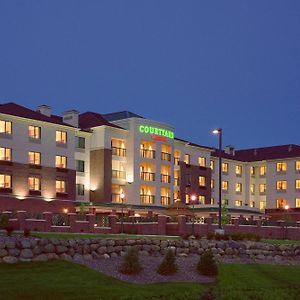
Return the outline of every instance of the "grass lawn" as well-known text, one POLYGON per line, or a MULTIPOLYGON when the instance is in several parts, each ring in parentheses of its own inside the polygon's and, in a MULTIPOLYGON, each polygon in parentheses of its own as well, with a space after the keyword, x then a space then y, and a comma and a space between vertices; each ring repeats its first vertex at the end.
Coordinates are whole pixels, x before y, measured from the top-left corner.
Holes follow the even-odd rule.
POLYGON ((210 285, 191 283, 169 283, 141 285, 126 283, 109 277, 83 266, 63 261, 54 261, 43 263, 21 263, 14 265, 0 264, 0 298, 9 300, 16 299, 98 299, 108 300, 118 299, 122 300, 137 299, 181 299, 199 300, 209 289, 214 294, 215 298, 201 298, 204 299, 241 300, 294 300, 299 299, 300 291, 300 266, 260 265, 247 265, 229 264, 220 266, 220 273, 216 284, 210 285))
POLYGON ((284 244, 288 245, 293 244, 300 244, 300 240, 283 240, 267 239, 262 239, 261 241, 265 243, 267 243, 275 245, 280 245, 284 244))

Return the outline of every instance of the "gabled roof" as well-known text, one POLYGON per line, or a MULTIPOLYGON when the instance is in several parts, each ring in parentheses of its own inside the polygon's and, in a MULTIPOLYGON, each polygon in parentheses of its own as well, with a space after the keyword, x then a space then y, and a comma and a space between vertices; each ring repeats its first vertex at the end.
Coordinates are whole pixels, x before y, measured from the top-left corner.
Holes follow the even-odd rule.
POLYGON ((187 141, 188 140, 185 140, 175 137, 174 141, 175 139, 175 141, 179 141, 191 146, 202 148, 204 148, 210 150, 214 150, 213 148, 206 146, 201 145, 187 141))
MULTIPOLYGON (((300 157, 300 146, 293 144, 289 144, 287 145, 283 145, 266 147, 249 149, 235 150, 234 155, 229 154, 222 151, 222 157, 224 158, 241 161, 246 162, 262 161, 265 160, 282 159, 296 157, 300 157)), ((220 151, 216 150, 216 151, 212 153, 212 156, 218 157, 220 151)))
POLYGON ((69 124, 63 122, 61 117, 53 115, 49 117, 40 113, 41 112, 34 111, 30 109, 20 105, 11 102, 9 103, 0 104, 0 113, 19 117, 41 121, 46 122, 57 124, 65 126, 74 127, 69 124))
POLYGON ((111 121, 115 121, 124 119, 133 118, 133 117, 138 118, 145 118, 141 116, 136 114, 129 111, 122 111, 120 112, 104 114, 102 115, 106 120, 111 121))
POLYGON ((103 126, 103 125, 118 128, 120 128, 125 129, 121 127, 113 124, 109 122, 100 114, 92 112, 86 112, 79 115, 79 127, 84 130, 92 128, 92 127, 103 126))

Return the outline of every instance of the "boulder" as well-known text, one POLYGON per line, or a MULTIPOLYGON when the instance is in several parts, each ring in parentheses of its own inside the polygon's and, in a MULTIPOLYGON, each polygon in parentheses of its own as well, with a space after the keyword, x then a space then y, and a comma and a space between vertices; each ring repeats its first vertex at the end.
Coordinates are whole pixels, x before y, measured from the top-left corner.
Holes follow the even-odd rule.
POLYGON ((24 249, 26 249, 29 248, 27 249, 31 248, 31 243, 30 239, 22 239, 21 242, 21 247, 24 249))
POLYGON ((110 252, 110 257, 113 258, 119 257, 118 256, 118 254, 114 252, 112 252, 111 254, 110 252))
POLYGON ((56 245, 56 252, 57 254, 66 253, 68 250, 69 249, 65 246, 58 245, 57 247, 56 245))
POLYGON ((110 258, 109 254, 105 253, 104 255, 103 253, 103 258, 105 259, 109 259, 110 258))
POLYGON ((13 264, 18 262, 18 259, 16 257, 12 256, 6 256, 2 258, 2 260, 4 263, 13 264))
POLYGON ((10 240, 6 240, 5 243, 7 249, 11 249, 16 248, 16 244, 15 240, 9 239, 10 240))
POLYGON ((83 260, 83 256, 80 254, 76 253, 73 257, 73 260, 78 261, 82 261, 83 260))
POLYGON ((33 258, 33 253, 31 249, 23 249, 20 254, 20 258, 26 259, 30 259, 33 258))
POLYGON ((46 244, 43 249, 43 252, 48 253, 54 253, 55 251, 55 246, 53 244, 49 243, 50 244, 46 244))
POLYGON ((41 262, 49 261, 48 260, 48 258, 46 254, 41 254, 37 256, 32 259, 32 261, 41 262))
POLYGON ((34 255, 38 255, 42 253, 42 250, 40 246, 35 246, 32 250, 32 251, 34 255))
POLYGON ((93 260, 93 258, 91 254, 84 254, 83 257, 84 260, 93 260))
MULTIPOLYGON (((4 257, 7 256, 8 253, 7 250, 3 249, 0 249, 0 257, 4 257)), ((14 256, 13 254, 12 256, 14 256)))
MULTIPOLYGON (((14 249, 9 249, 8 253, 9 251, 9 256, 13 256, 18 257, 20 254, 20 250, 16 248, 14 249)), ((0 251, 1 252, 1 249, 0 251)), ((1 257, 1 254, 0 255, 1 257)))

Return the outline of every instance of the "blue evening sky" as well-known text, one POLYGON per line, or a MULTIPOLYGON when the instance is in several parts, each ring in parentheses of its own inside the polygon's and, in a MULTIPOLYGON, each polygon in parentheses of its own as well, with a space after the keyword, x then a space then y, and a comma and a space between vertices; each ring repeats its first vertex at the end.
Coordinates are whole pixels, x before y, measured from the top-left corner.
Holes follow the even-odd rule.
POLYGON ((57 114, 69 109, 105 113, 124 110, 132 111, 148 118, 169 123, 175 126, 177 136, 198 143, 211 146, 217 146, 217 138, 211 135, 211 129, 217 125, 224 129, 224 144, 232 144, 239 148, 295 143, 300 143, 300 0, 279 0, 226 0, 220 1, 178 0, 106 0, 46 0, 0 0, 0 102, 12 101, 33 108, 41 104, 51 105, 57 114))

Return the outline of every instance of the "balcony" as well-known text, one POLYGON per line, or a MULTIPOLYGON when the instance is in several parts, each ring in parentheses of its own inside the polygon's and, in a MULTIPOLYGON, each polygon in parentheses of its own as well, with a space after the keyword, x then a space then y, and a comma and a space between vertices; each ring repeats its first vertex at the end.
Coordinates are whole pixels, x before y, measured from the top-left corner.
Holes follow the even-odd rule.
POLYGON ((166 196, 161 196, 161 204, 164 205, 170 205, 170 197, 166 196))
POLYGON ((141 194, 140 196, 140 200, 142 204, 154 204, 155 200, 155 196, 153 195, 149 195, 141 194))
POLYGON ((112 151, 112 155, 123 157, 127 156, 126 155, 126 149, 124 148, 115 147, 111 147, 112 151))
POLYGON ((124 171, 116 170, 112 170, 112 178, 125 180, 126 178, 126 172, 124 171))
POLYGON ((161 152, 161 160, 167 161, 171 161, 171 154, 166 152, 161 152))
POLYGON ((161 175, 161 182, 166 183, 170 183, 171 181, 171 176, 170 175, 162 174, 161 175))
POLYGON ((141 180, 148 181, 155 181, 155 173, 147 172, 141 172, 140 175, 141 180))
POLYGON ((141 149, 140 152, 140 156, 144 158, 155 159, 155 158, 156 151, 154 150, 145 149, 141 149))

